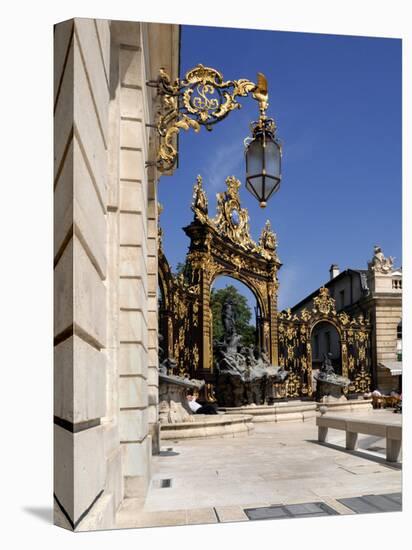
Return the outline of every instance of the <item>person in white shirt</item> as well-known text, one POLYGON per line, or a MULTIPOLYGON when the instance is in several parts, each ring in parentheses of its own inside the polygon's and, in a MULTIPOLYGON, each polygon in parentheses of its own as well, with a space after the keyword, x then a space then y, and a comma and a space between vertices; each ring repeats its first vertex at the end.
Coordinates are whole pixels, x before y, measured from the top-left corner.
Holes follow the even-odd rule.
POLYGON ((199 398, 199 393, 196 391, 189 391, 187 395, 187 399, 189 408, 191 409, 194 414, 217 414, 216 408, 212 404, 200 405, 197 401, 198 396, 199 398))
POLYGON ((198 409, 202 408, 201 407, 201 405, 196 401, 196 397, 193 395, 188 394, 187 396, 188 404, 189 408, 191 409, 193 413, 196 413, 198 409))

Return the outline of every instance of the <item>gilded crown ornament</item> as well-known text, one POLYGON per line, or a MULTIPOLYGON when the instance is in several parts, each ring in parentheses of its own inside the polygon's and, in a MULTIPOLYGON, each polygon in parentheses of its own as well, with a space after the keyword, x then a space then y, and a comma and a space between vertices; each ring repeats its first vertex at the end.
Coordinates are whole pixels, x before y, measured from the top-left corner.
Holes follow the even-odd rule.
POLYGON ((315 308, 320 312, 324 314, 336 313, 335 305, 335 301, 332 297, 331 299, 329 291, 326 287, 321 287, 319 291, 319 295, 313 300, 315 308))
POLYGON ((192 209, 194 213, 194 219, 213 228, 220 236, 227 238, 238 245, 245 250, 256 253, 267 260, 273 259, 278 262, 276 251, 277 247, 277 240, 276 235, 272 230, 268 219, 263 229, 258 244, 253 240, 250 234, 249 217, 248 210, 241 206, 239 191, 241 184, 239 180, 233 175, 226 178, 226 190, 217 194, 217 213, 214 218, 210 218, 208 214, 208 200, 203 185, 202 177, 198 174, 193 190, 193 194, 192 209))

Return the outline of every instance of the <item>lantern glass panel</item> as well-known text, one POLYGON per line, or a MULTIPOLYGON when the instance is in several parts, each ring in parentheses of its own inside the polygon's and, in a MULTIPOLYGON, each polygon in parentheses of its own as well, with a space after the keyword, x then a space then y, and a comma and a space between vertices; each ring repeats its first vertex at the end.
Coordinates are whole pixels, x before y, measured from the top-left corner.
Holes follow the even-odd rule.
POLYGON ((246 153, 247 167, 247 176, 252 177, 262 173, 263 165, 263 147, 260 139, 254 139, 249 145, 246 153))
POLYGON ((278 146, 273 140, 269 140, 266 142, 265 153, 265 162, 266 174, 273 177, 278 178, 280 177, 280 151, 278 146))
POLYGON ((250 191, 255 195, 258 200, 261 200, 263 195, 264 179, 265 178, 260 175, 259 175, 255 177, 250 177, 247 179, 247 183, 250 191))

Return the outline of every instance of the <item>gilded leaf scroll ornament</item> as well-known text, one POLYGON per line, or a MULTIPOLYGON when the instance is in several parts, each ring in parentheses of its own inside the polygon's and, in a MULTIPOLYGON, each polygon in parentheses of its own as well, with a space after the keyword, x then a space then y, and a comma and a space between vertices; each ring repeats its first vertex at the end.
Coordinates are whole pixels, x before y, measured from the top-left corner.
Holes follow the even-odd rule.
POLYGON ((371 382, 371 378, 370 374, 366 371, 363 365, 362 365, 360 370, 356 376, 353 382, 354 388, 356 392, 363 393, 368 392, 370 389, 371 382))
POLYGON ((180 327, 179 332, 179 347, 181 351, 184 351, 185 343, 185 334, 184 327, 180 327))
POLYGON ((367 341, 368 337, 368 334, 364 331, 360 330, 355 332, 355 340, 363 344, 363 343, 367 341))
POLYGON ((180 353, 179 347, 179 343, 177 339, 174 344, 174 356, 178 361, 179 355, 179 351, 180 353))
POLYGON ((198 368, 199 360, 199 352, 197 344, 194 344, 192 353, 193 357, 193 364, 196 370, 197 366, 198 368))
POLYGON ((221 73, 215 69, 200 64, 187 72, 184 78, 172 81, 164 69, 160 69, 157 81, 149 81, 148 85, 156 87, 160 101, 160 110, 158 114, 157 128, 160 139, 158 155, 156 161, 157 167, 162 171, 170 170, 176 162, 177 156, 176 137, 181 129, 187 130, 191 128, 198 132, 203 125, 210 131, 213 125, 223 119, 232 111, 242 106, 236 98, 250 94, 258 101, 261 117, 265 117, 265 113, 268 106, 268 88, 266 78, 262 73, 258 73, 258 85, 247 79, 224 81, 221 73))
POLYGON ((350 318, 346 312, 345 312, 338 314, 338 318, 341 324, 344 326, 348 325, 350 322, 350 318))
POLYGON ((283 320, 292 320, 291 308, 286 308, 286 309, 278 314, 280 319, 283 320))
POLYGON ((292 340, 297 335, 297 331, 295 327, 291 326, 288 326, 286 332, 286 336, 288 340, 292 340))
POLYGON ((197 300, 193 303, 193 326, 196 327, 198 326, 198 320, 199 304, 197 300))
POLYGON ((302 355, 301 360, 301 364, 302 370, 306 371, 308 367, 307 366, 307 360, 304 355, 303 357, 302 355))
POLYGON ((365 361, 366 357, 366 351, 364 347, 362 346, 363 347, 359 347, 358 354, 359 360, 361 361, 365 361))
POLYGON ((298 397, 300 393, 300 389, 301 385, 300 377, 295 373, 291 372, 288 377, 286 382, 287 388, 287 397, 298 397))

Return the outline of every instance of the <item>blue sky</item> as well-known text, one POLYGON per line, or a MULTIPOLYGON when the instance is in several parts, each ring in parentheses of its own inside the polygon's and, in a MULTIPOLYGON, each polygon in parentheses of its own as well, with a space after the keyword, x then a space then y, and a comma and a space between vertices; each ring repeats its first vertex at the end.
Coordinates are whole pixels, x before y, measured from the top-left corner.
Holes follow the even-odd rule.
MULTIPOLYGON (((179 168, 172 177, 161 177, 159 185, 159 200, 165 207, 160 219, 164 232, 164 248, 172 268, 185 258, 189 242, 181 228, 190 223, 192 216, 190 209, 192 189, 197 174, 201 174, 209 199, 209 211, 214 215, 216 193, 225 189, 225 177, 233 174, 243 183, 240 192, 242 205, 248 208, 252 236, 257 239, 266 219, 270 219, 278 238, 278 253, 283 265, 279 273, 279 310, 293 305, 327 281, 330 263, 337 263, 341 270, 348 268, 365 268, 376 244, 382 246, 384 253, 395 257, 395 265, 401 265, 401 40, 390 39, 189 26, 182 26, 181 47, 181 75, 199 63, 219 69, 226 80, 244 78, 255 81, 258 70, 266 75, 269 86, 269 116, 275 118, 283 148, 282 184, 278 193, 272 197, 264 211, 243 186, 245 173, 243 141, 249 134, 249 123, 257 118, 257 104, 252 98, 241 98, 242 109, 233 112, 209 133, 203 127, 199 133, 181 132, 179 147, 179 168)), ((221 287, 229 281, 217 279, 215 287, 221 287)))

